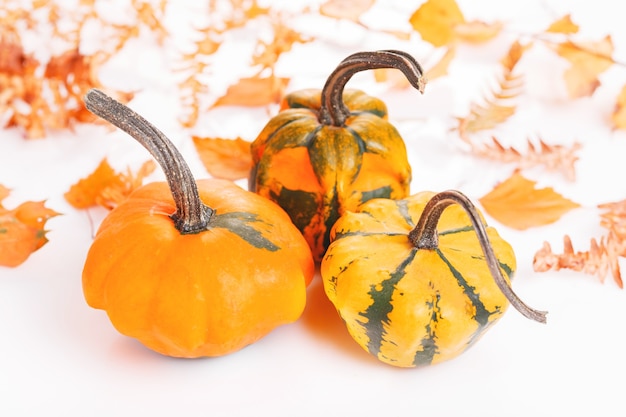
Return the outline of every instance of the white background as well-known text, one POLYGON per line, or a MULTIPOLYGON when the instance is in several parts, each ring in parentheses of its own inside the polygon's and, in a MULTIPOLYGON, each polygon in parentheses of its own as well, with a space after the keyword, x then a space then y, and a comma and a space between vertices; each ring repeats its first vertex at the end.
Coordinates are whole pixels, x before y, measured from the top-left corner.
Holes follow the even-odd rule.
MULTIPOLYGON (((518 66, 527 78, 516 115, 494 133, 505 143, 523 148, 526 138, 542 138, 550 144, 583 143, 575 182, 568 182, 560 175, 539 169, 523 172, 542 186, 549 186, 582 205, 552 225, 519 232, 490 221, 515 248, 519 265, 513 288, 532 307, 549 310, 548 325, 531 322, 512 309, 473 348, 454 360, 424 369, 398 369, 379 363, 354 343, 324 296, 319 278, 310 287, 307 308, 299 322, 279 328, 255 344, 227 357, 188 360, 159 356, 114 330, 104 312, 87 307, 81 291, 81 271, 94 228, 106 213, 99 209, 79 212, 62 199, 71 184, 92 172, 105 155, 117 169, 136 168, 149 157, 146 151, 123 133, 89 125, 77 126, 74 131, 51 132, 44 140, 25 140, 18 130, 0 130, 0 183, 14 190, 2 204, 9 209, 26 200, 47 200, 47 206, 64 214, 48 221, 50 242, 17 268, 0 268, 0 416, 65 415, 104 416, 148 415, 159 416, 341 415, 536 416, 578 415, 623 416, 626 412, 624 401, 626 295, 608 276, 604 284, 594 277, 572 272, 534 273, 531 260, 545 239, 560 253, 563 234, 570 234, 576 249, 587 250, 590 238, 602 236, 596 204, 626 199, 625 175, 626 133, 612 130, 609 120, 619 90, 626 82, 626 68, 617 64, 601 76, 602 85, 591 98, 567 99, 561 73, 568 65, 545 46, 537 43, 518 66)), ((466 115, 469 103, 483 94, 498 72, 498 62, 514 39, 543 30, 553 21, 569 12, 581 28, 580 40, 598 40, 611 33, 616 47, 615 58, 626 62, 626 35, 621 15, 612 1, 459 1, 467 19, 504 20, 508 32, 488 44, 461 47, 446 77, 432 81, 423 97, 413 90, 394 91, 365 74, 356 75, 349 84, 387 101, 391 120, 405 138, 413 167, 413 190, 458 188, 475 201, 511 174, 513 166, 479 160, 466 152, 453 131, 454 117, 466 115)), ((198 178, 208 175, 199 160, 189 135, 254 138, 276 109, 220 108, 203 113, 194 130, 183 130, 177 121, 181 114, 172 59, 189 34, 191 22, 202 22, 194 2, 176 2, 165 23, 174 36, 161 48, 147 35, 132 43, 101 70, 100 79, 108 88, 138 91, 130 106, 152 121, 177 144, 198 178)), ((296 46, 279 61, 278 74, 293 78, 288 90, 320 86, 342 57, 358 50, 401 48, 425 62, 438 54, 416 34, 407 42, 345 22, 317 17, 300 17, 291 23, 316 41, 296 46)), ((248 64, 258 27, 238 31, 219 52, 219 62, 208 81, 212 98, 222 94, 230 83, 253 72, 248 64)), ((421 1, 382 1, 362 19, 370 26, 409 30, 407 18, 421 1)), ((275 6, 298 10, 293 2, 274 2, 275 6)), ((149 179, 162 179, 160 170, 149 179)))

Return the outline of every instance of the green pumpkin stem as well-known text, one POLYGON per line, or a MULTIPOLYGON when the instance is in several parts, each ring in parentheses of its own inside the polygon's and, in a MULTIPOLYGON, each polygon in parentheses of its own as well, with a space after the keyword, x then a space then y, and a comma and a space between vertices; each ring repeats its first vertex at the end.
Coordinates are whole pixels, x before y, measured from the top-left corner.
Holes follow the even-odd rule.
POLYGON ((194 234, 207 229, 213 210, 202 202, 199 196, 197 185, 189 167, 180 153, 169 139, 159 130, 141 116, 126 106, 96 89, 91 89, 84 97, 85 106, 91 112, 114 125, 131 136, 144 146, 157 161, 163 169, 176 205, 176 211, 171 217, 178 231, 182 234, 194 234))
POLYGON ((413 87, 423 93, 426 82, 421 65, 410 55, 403 51, 391 50, 383 50, 370 52, 359 52, 346 57, 329 76, 321 92, 321 106, 319 114, 320 123, 340 127, 344 126, 346 120, 351 113, 343 101, 343 93, 345 85, 354 74, 361 71, 380 68, 394 68, 403 72, 413 87))
POLYGON ((527 318, 540 322, 545 324, 547 312, 535 310, 526 305, 513 291, 509 283, 502 274, 498 261, 491 245, 484 225, 478 212, 472 202, 464 195, 458 191, 450 190, 436 194, 428 201, 416 226, 409 234, 409 239, 416 248, 423 249, 436 249, 438 245, 438 237, 437 226, 440 218, 446 207, 454 203, 458 204, 467 212, 476 233, 490 271, 498 287, 513 306, 527 318))

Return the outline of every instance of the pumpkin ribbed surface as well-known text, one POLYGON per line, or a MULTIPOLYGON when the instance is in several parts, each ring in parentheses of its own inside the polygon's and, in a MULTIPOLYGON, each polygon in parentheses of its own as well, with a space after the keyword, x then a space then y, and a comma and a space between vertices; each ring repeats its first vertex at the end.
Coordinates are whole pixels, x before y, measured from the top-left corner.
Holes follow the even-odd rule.
MULTIPOLYGON (((345 322, 349 332, 359 345, 382 361, 396 366, 411 367, 437 363, 457 356, 477 341, 492 324, 498 320, 509 306, 509 302, 492 278, 483 253, 467 214, 459 206, 449 206, 442 214, 437 227, 439 243, 435 249, 417 249, 408 238, 433 193, 423 192, 399 201, 380 199, 368 201, 355 212, 347 213, 338 220, 332 231, 332 241, 320 267, 326 293, 345 322)), ((512 276, 516 265, 513 250, 493 228, 487 227, 487 233, 501 270, 508 282, 512 276)))
POLYGON ((293 97, 287 96, 284 102, 297 108, 285 109, 272 119, 251 145, 254 166, 249 189, 276 202, 287 211, 292 220, 305 236, 315 256, 319 261, 329 243, 330 229, 339 216, 371 198, 403 198, 408 194, 411 175, 405 144, 397 130, 385 119, 386 109, 382 101, 367 97, 372 100, 371 113, 364 103, 363 93, 350 91, 344 95, 344 100, 351 113, 344 128, 318 122, 317 113, 320 107, 302 108, 304 104, 314 106, 319 103, 320 92, 316 91, 307 99, 302 92, 293 97), (352 97, 358 101, 357 111, 352 109, 352 97))
POLYGON ((273 203, 246 191, 230 182, 217 180, 200 180, 198 184, 201 199, 215 210, 209 229, 200 233, 182 235, 174 226, 170 216, 176 209, 167 183, 152 183, 138 189, 105 218, 88 253, 83 274, 84 295, 89 306, 105 310, 119 333, 136 338, 153 350, 171 356, 193 357, 223 355, 237 350, 258 340, 279 325, 293 322, 299 318, 305 306, 306 286, 313 278, 314 268, 306 243, 285 213, 273 203))

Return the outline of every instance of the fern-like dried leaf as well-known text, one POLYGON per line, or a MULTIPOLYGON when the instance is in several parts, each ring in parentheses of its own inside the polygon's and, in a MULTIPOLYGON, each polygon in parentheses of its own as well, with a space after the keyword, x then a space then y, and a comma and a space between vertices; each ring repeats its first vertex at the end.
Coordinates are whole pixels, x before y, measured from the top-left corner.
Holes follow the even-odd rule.
POLYGON ((609 271, 619 288, 623 288, 623 283, 619 263, 619 253, 624 251, 625 242, 617 236, 612 230, 607 235, 602 237, 599 242, 595 238, 591 238, 589 251, 574 251, 571 239, 568 235, 564 235, 564 246, 563 253, 559 254, 554 254, 549 243, 545 242, 540 250, 537 251, 533 260, 533 268, 535 272, 557 271, 563 269, 567 269, 595 276, 603 283, 609 271))
POLYGON ((534 144, 530 139, 527 139, 527 148, 524 152, 512 147, 504 146, 496 137, 492 136, 491 143, 476 143, 476 141, 468 140, 473 154, 479 157, 501 162, 515 164, 517 169, 525 169, 537 167, 542 167, 549 171, 554 171, 562 173, 569 181, 574 181, 576 177, 575 163, 578 159, 577 153, 581 148, 581 144, 576 142, 569 147, 561 145, 551 145, 546 143, 543 139, 539 139, 538 144, 534 144))
POLYGON ((461 138, 468 141, 469 134, 484 130, 492 129, 505 121, 515 113, 516 107, 514 100, 521 92, 524 84, 523 77, 513 73, 524 52, 531 45, 522 45, 516 41, 510 48, 506 56, 501 60, 502 74, 498 79, 496 87, 490 90, 488 94, 484 96, 480 102, 475 102, 471 103, 469 113, 467 116, 458 119, 459 123, 458 128, 461 138))

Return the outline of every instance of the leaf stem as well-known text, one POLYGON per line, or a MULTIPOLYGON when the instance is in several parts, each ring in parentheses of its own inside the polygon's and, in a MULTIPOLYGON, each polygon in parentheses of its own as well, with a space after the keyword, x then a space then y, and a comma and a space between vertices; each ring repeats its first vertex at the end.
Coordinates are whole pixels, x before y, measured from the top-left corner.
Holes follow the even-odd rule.
POLYGON ((503 294, 516 309, 527 318, 540 322, 545 324, 547 312, 535 310, 526 305, 514 292, 509 283, 503 276, 497 259, 489 240, 487 232, 473 203, 461 192, 454 190, 450 190, 436 194, 428 201, 416 226, 409 234, 409 239, 417 249, 434 249, 438 247, 438 237, 437 226, 441 215, 448 206, 454 203, 459 204, 467 213, 476 233, 492 277, 503 294))
POLYGON ((391 50, 382 50, 370 52, 357 52, 345 58, 329 76, 322 90, 321 97, 321 105, 319 119, 322 124, 343 127, 346 119, 350 116, 350 112, 343 100, 343 93, 345 85, 355 73, 366 70, 380 68, 395 68, 402 71, 413 87, 423 93, 426 81, 422 67, 412 56, 403 51, 391 50))
POLYGON ((215 211, 200 201, 197 185, 189 167, 180 153, 166 136, 149 122, 130 108, 108 96, 100 90, 92 89, 84 97, 85 106, 91 112, 114 125, 135 139, 149 151, 163 169, 176 206, 176 212, 171 215, 174 225, 181 234, 194 234, 207 229, 209 221, 215 211))

